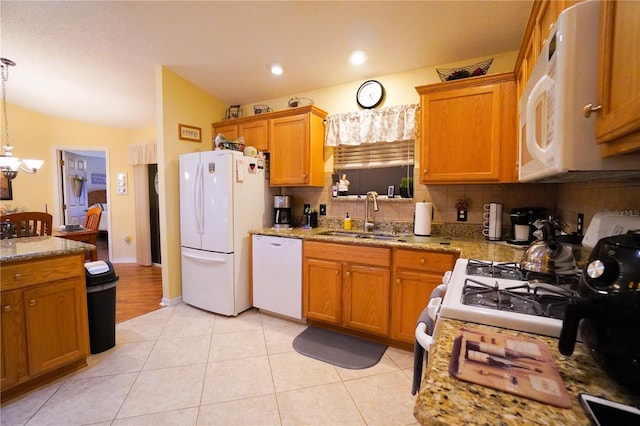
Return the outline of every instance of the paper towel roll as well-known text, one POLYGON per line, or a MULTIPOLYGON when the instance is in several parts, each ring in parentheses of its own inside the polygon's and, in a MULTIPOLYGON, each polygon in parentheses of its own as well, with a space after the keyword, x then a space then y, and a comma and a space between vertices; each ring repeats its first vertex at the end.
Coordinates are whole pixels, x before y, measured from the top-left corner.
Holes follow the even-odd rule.
POLYGON ((416 202, 414 225, 414 234, 418 236, 431 236, 431 230, 432 212, 433 208, 432 203, 426 202, 416 202))

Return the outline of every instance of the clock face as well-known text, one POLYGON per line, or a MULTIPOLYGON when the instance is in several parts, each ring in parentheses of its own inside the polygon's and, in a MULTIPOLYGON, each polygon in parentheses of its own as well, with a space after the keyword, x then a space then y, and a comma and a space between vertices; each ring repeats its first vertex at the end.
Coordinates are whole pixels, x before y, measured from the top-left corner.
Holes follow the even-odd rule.
POLYGON ((371 109, 375 107, 380 104, 383 98, 384 94, 384 89, 381 83, 375 80, 368 80, 361 85, 358 90, 356 97, 357 103, 363 108, 371 109))

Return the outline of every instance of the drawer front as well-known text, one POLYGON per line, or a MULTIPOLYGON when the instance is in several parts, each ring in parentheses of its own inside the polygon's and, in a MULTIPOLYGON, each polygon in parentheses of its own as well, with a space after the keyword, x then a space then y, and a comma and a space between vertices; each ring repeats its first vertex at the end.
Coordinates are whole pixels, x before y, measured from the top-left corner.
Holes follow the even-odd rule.
POLYGON ((394 258, 394 268, 402 268, 411 269, 420 271, 442 273, 452 269, 457 256, 452 253, 397 249, 394 258))
POLYGON ((27 262, 20 262, 3 264, 0 271, 3 290, 13 288, 18 288, 23 286, 44 283, 77 276, 84 274, 83 261, 83 253, 66 256, 62 256, 39 260, 31 260, 27 262))
POLYGON ((391 262, 391 253, 390 249, 386 248, 356 245, 328 243, 309 241, 304 241, 304 258, 308 257, 320 259, 359 264, 363 264, 375 266, 389 267, 391 262))

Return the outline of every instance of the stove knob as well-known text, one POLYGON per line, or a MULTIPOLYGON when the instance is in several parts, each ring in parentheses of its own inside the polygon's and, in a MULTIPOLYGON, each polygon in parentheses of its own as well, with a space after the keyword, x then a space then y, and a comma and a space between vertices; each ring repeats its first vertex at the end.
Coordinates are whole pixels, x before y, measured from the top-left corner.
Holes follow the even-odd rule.
POLYGON ((588 264, 586 270, 588 277, 599 282, 597 287, 608 286, 615 283, 619 274, 619 267, 617 262, 611 258, 607 258, 603 259, 595 259, 588 264))

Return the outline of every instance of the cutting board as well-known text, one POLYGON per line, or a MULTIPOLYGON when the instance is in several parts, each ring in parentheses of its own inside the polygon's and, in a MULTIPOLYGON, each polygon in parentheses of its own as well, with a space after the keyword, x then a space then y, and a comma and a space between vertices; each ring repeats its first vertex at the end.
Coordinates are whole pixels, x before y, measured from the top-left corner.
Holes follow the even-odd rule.
POLYGON ((449 370, 450 374, 459 379, 507 392, 563 408, 571 408, 571 400, 548 348, 544 343, 531 338, 510 336, 494 332, 463 328, 455 339, 449 370))

